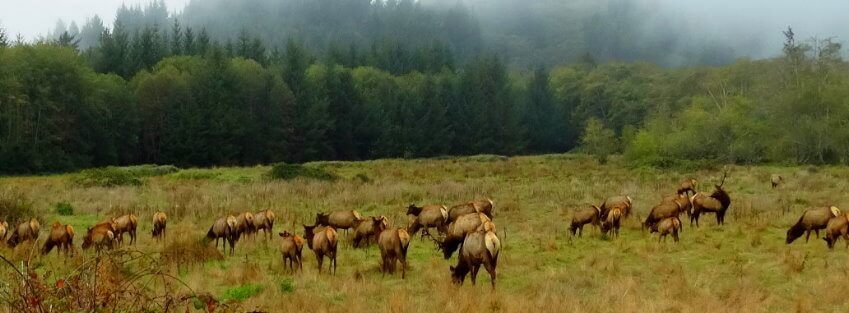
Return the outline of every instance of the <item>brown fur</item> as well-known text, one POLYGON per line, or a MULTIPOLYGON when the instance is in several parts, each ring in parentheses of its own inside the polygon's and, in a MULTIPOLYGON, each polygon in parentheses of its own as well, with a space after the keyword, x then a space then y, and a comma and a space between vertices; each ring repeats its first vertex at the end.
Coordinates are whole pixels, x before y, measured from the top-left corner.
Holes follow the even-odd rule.
POLYGON ((405 277, 407 265, 407 253, 410 242, 410 235, 404 228, 394 228, 392 229, 382 229, 378 236, 378 243, 381 253, 381 270, 384 274, 387 272, 394 273, 395 269, 396 261, 401 263, 402 269, 402 279, 406 278, 405 277))
POLYGON ((330 261, 329 270, 332 266, 332 273, 335 274, 337 265, 336 257, 337 255, 337 233, 335 229, 329 226, 316 230, 317 225, 309 226, 303 225, 305 233, 304 239, 305 239, 310 249, 314 251, 318 265, 319 273, 321 273, 324 256, 327 256, 330 261))
POLYGON ((671 234, 675 242, 679 242, 679 233, 682 228, 682 223, 678 217, 667 217, 655 224, 651 232, 659 232, 658 243, 665 239, 667 235, 671 234))
POLYGON ((731 203, 731 199, 728 193, 723 188, 724 183, 728 173, 726 169, 719 185, 714 185, 715 189, 713 193, 709 195, 705 193, 697 193, 691 197, 692 213, 690 216, 690 220, 691 226, 694 221, 697 228, 699 225, 699 218, 702 213, 715 213, 718 226, 719 225, 723 225, 725 216, 731 203))
POLYGON ((577 234, 579 237, 582 236, 582 232, 583 228, 586 224, 590 224, 596 226, 600 226, 600 215, 601 211, 598 206, 592 205, 592 206, 576 209, 573 215, 570 226, 570 231, 573 236, 577 234))
POLYGON ((697 191, 697 182, 694 178, 689 178, 680 183, 680 184, 677 190, 677 194, 682 195, 688 196, 691 191, 694 195, 697 191))
POLYGON ((156 212, 153 216, 153 224, 152 237, 158 240, 165 237, 165 232, 167 224, 167 215, 163 212, 156 212))
POLYGON ((835 216, 830 207, 820 207, 818 208, 810 208, 805 210, 797 222, 787 232, 786 243, 789 244, 796 240, 797 238, 801 237, 803 233, 806 233, 806 244, 809 240, 811 230, 815 232, 817 237, 819 237, 819 230, 826 228, 831 218, 835 216))
POLYGON ((484 199, 480 200, 476 200, 452 206, 449 210, 449 217, 448 222, 450 223, 456 221, 460 217, 467 214, 474 213, 480 213, 484 214, 491 219, 493 215, 494 205, 493 201, 490 199, 484 199))
POLYGON ((73 251, 73 241, 75 234, 73 227, 70 225, 63 225, 57 221, 52 224, 51 231, 42 249, 42 254, 48 254, 54 247, 58 247, 57 251, 60 255, 63 250, 68 257, 73 251))
POLYGON ((265 237, 270 240, 272 237, 275 218, 275 214, 269 209, 264 210, 254 214, 254 221, 255 231, 263 230, 265 237))
POLYGON ((422 237, 429 233, 430 227, 435 227, 440 234, 444 234, 447 230, 448 218, 448 208, 443 205, 426 205, 419 207, 412 204, 408 208, 407 215, 411 215, 415 217, 408 230, 411 235, 415 235, 419 229, 422 229, 422 237))
POLYGON ((344 210, 342 211, 336 211, 328 213, 317 213, 316 216, 315 225, 328 226, 332 227, 335 229, 342 229, 347 230, 355 227, 363 218, 356 210, 344 210))
POLYGON ((623 214, 619 208, 612 208, 608 213, 606 220, 603 221, 601 225, 601 230, 603 234, 607 234, 608 231, 613 230, 613 237, 619 237, 619 232, 621 225, 621 219, 623 214))
POLYGON ((252 212, 244 212, 236 216, 235 223, 235 227, 233 230, 234 241, 238 241, 242 235, 246 235, 253 233, 255 230, 255 226, 254 222, 255 218, 252 212))
POLYGON ((773 189, 774 189, 780 186, 781 183, 783 183, 783 177, 777 174, 772 174, 771 177, 771 185, 773 189))
POLYGON ((377 237, 381 229, 387 228, 388 221, 385 216, 380 216, 378 217, 370 217, 359 221, 354 231, 353 246, 356 248, 368 246, 373 241, 377 241, 377 237))
POLYGON ((437 242, 444 255, 443 255, 445 259, 449 259, 452 255, 462 243, 467 234, 480 230, 483 230, 486 222, 492 222, 485 214, 479 213, 470 213, 462 216, 448 226, 445 239, 441 242, 437 242))
POLYGON ((115 238, 114 225, 111 221, 105 221, 97 224, 87 229, 87 233, 84 237, 82 247, 85 250, 94 245, 96 251, 100 251, 104 248, 113 249, 116 237, 115 238))
POLYGON ((228 242, 230 246, 230 255, 234 255, 234 249, 236 238, 236 218, 231 215, 229 216, 220 218, 213 223, 207 233, 207 239, 215 239, 215 247, 218 248, 219 239, 223 239, 223 244, 224 250, 226 253, 226 246, 228 242))
POLYGON ((614 208, 618 208, 623 213, 623 217, 627 217, 631 215, 632 209, 632 201, 630 197, 622 195, 620 196, 615 196, 607 198, 599 207, 601 210, 600 216, 602 220, 605 220, 609 211, 614 208))
POLYGON ((651 229, 656 223, 668 217, 678 217, 683 212, 689 212, 692 206, 690 200, 690 198, 683 194, 678 194, 670 196, 664 197, 661 203, 653 207, 646 219, 643 226, 651 229))
POLYGON ((0 244, 6 245, 5 244, 5 239, 8 232, 8 222, 4 221, 3 221, 1 222, 0 223, 0 244))
POLYGON ((281 244, 281 251, 284 267, 288 264, 290 271, 294 273, 295 269, 294 263, 297 263, 297 269, 302 270, 302 250, 304 243, 304 239, 298 235, 294 235, 286 231, 278 233, 282 239, 281 244))
POLYGON ((500 253, 501 247, 500 241, 494 232, 480 231, 476 231, 465 237, 462 247, 460 250, 457 265, 450 267, 452 277, 452 281, 456 284, 461 285, 465 279, 466 275, 471 271, 471 279, 473 286, 476 282, 476 276, 482 264, 490 275, 492 289, 495 289, 497 272, 496 271, 498 257, 500 253))
POLYGON ((138 217, 134 214, 127 214, 111 220, 114 230, 115 237, 116 237, 119 244, 123 242, 123 236, 125 233, 129 234, 130 240, 130 244, 134 244, 136 241, 136 232, 138 224, 138 217))
POLYGON ((13 231, 7 241, 8 247, 14 247, 21 243, 28 241, 37 241, 39 236, 40 228, 40 224, 37 219, 33 218, 28 221, 20 223, 13 231))
POLYGON ((833 249, 834 245, 838 239, 842 237, 846 243, 846 247, 849 248, 849 216, 845 212, 839 215, 831 218, 828 223, 826 228, 824 240, 827 242, 828 249, 833 249))

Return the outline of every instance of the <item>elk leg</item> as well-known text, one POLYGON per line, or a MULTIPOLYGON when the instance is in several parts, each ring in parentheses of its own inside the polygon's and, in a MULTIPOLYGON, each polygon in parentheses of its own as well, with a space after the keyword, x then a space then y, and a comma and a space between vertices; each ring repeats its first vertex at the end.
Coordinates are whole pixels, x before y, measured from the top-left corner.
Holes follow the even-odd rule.
POLYGON ((819 229, 815 229, 816 238, 817 237, 819 237, 819 229))
POLYGON ((490 275, 491 279, 491 285, 493 290, 495 290, 496 282, 496 268, 491 259, 489 262, 485 262, 484 264, 485 268, 490 275))
POLYGON ((476 277, 480 268, 480 265, 476 265, 471 268, 471 281, 473 286, 476 285, 476 277))
POLYGON ((809 230, 807 230, 806 233, 806 243, 808 243, 811 231, 809 230))
POLYGON ((323 262, 323 255, 322 255, 318 252, 315 253, 318 265, 318 270, 320 275, 321 273, 323 262))

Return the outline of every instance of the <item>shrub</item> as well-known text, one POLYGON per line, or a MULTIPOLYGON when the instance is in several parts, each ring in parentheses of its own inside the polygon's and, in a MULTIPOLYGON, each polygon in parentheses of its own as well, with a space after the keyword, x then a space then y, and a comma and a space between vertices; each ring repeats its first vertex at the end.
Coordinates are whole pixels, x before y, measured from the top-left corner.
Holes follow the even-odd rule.
POLYGON ((0 219, 12 223, 33 217, 32 203, 23 193, 12 190, 7 190, 3 191, 0 191, 0 219))
POLYGON ((295 284, 293 279, 291 278, 286 278, 280 282, 279 287, 281 293, 293 293, 295 290, 295 284))
POLYGON ((160 165, 144 164, 146 165, 141 165, 125 167, 121 168, 139 177, 145 177, 160 176, 178 172, 181 170, 177 167, 172 165, 160 165))
POLYGON ((337 179, 337 176, 327 171, 323 168, 299 164, 293 164, 279 163, 274 165, 269 174, 269 176, 273 179, 289 180, 297 178, 301 178, 332 181, 337 179))
POLYGON ((143 182, 138 174, 126 169, 117 167, 107 167, 103 168, 98 168, 81 171, 74 179, 75 183, 82 186, 89 187, 98 186, 103 187, 126 186, 138 186, 143 184, 143 182))
POLYGON ((185 169, 187 170, 182 170, 169 176, 180 180, 209 180, 219 178, 221 175, 221 173, 216 171, 200 169, 185 169))
POLYGON ((262 285, 254 284, 244 284, 226 290, 222 298, 226 300, 230 300, 243 301, 251 297, 255 296, 263 291, 264 287, 262 285))
POLYGON ((60 202, 55 205, 55 210, 56 214, 63 216, 70 216, 74 215, 74 208, 69 202, 63 201, 64 202, 60 202))

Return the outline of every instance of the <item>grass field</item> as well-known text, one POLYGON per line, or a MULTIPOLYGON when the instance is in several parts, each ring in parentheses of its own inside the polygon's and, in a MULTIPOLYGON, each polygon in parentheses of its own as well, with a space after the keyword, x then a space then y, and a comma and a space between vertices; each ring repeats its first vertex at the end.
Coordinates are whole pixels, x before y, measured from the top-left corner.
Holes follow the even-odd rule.
MULTIPOLYGON (((658 243, 656 237, 641 231, 639 221, 663 195, 671 194, 682 179, 693 176, 704 191, 720 178, 721 168, 687 172, 652 169, 627 169, 616 158, 604 165, 581 155, 551 155, 505 158, 485 156, 451 159, 330 162, 318 164, 339 177, 337 181, 272 181, 265 176, 271 167, 195 169, 146 178, 141 187, 78 187, 70 175, 0 178, 0 193, 28 198, 45 225, 56 220, 73 225, 78 231, 77 248, 85 228, 103 217, 133 211, 141 218, 139 242, 133 248, 152 254, 202 238, 214 219, 225 214, 269 208, 277 214, 275 229, 303 232, 302 223, 312 224, 316 212, 339 209, 355 209, 365 215, 387 215, 395 225, 406 225, 405 207, 411 203, 452 204, 486 196, 495 201, 494 221, 505 246, 499 260, 498 290, 490 292, 488 275, 482 271, 477 286, 451 284, 448 266, 456 264, 456 256, 447 262, 428 240, 413 239, 409 254, 410 269, 404 281, 399 274, 383 276, 378 269, 379 251, 374 247, 353 250, 346 239, 340 247, 337 275, 318 274, 313 253, 304 248, 304 272, 292 275, 283 270, 278 251, 278 236, 268 242, 259 238, 238 243, 235 256, 181 265, 163 261, 162 266, 197 292, 208 292, 220 299, 231 299, 240 310, 344 312, 516 312, 529 310, 591 312, 822 312, 849 312, 846 287, 849 276, 849 252, 841 241, 832 252, 819 237, 806 244, 803 239, 789 246, 784 243, 785 232, 805 207, 832 204, 849 209, 849 167, 813 167, 731 166, 726 186, 733 200, 724 227, 717 227, 712 215, 704 216, 698 230, 686 223, 679 243, 658 243), (600 239, 597 230, 586 229, 584 238, 573 238, 566 231, 574 208, 599 203, 606 197, 619 194, 632 195, 635 211, 617 239, 600 239), (155 210, 164 210, 169 214, 168 238, 164 244, 152 241, 150 217, 155 210), (75 208, 74 216, 58 216, 52 208, 64 200, 75 208), (782 173, 786 184, 774 191, 769 185, 770 173, 782 173)), ((59 277, 95 254, 87 250, 68 261, 56 255, 38 256, 33 263, 37 271, 59 277)), ((25 252, 0 248, 3 254, 16 261, 23 259, 25 252)))

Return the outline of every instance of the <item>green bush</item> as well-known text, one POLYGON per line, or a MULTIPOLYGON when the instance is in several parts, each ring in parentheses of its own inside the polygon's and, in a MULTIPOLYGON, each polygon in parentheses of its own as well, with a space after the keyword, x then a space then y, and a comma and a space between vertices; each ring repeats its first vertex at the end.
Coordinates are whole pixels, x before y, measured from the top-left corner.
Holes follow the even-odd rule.
POLYGON ((138 174, 132 172, 126 169, 117 167, 106 167, 84 170, 77 174, 73 179, 76 184, 87 187, 99 186, 102 187, 127 186, 138 186, 143 184, 143 182, 138 174))
POLYGON ((262 292, 264 288, 262 285, 254 284, 246 284, 227 289, 224 293, 222 298, 226 300, 230 300, 243 301, 249 298, 257 295, 262 292))
POLYGON ((269 174, 269 176, 273 179, 289 180, 297 178, 301 178, 332 181, 337 179, 338 177, 332 173, 327 171, 323 168, 299 164, 293 164, 279 163, 274 165, 269 174))
POLYGON ((281 293, 293 293, 295 290, 295 284, 293 279, 291 278, 286 278, 280 282, 279 287, 281 293))
POLYGON ((56 214, 63 216, 70 216, 74 215, 74 208, 69 202, 63 201, 64 202, 60 202, 55 205, 55 210, 56 214))
POLYGON ((144 165, 130 166, 121 168, 139 177, 145 177, 160 176, 178 172, 180 171, 180 168, 172 165, 164 165, 146 164, 144 165))
POLYGON ((181 180, 207 180, 216 179, 220 177, 221 173, 216 171, 201 169, 185 169, 173 174, 168 176, 181 180))

